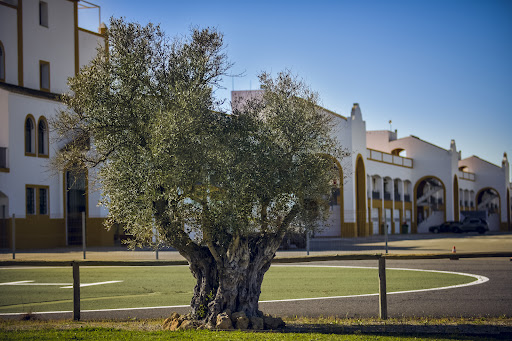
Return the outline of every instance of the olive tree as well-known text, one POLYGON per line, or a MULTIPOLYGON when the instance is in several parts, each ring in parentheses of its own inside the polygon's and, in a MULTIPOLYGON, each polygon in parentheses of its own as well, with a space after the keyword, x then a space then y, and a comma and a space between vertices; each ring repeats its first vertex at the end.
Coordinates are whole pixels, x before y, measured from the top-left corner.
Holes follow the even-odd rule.
POLYGON ((285 234, 292 230, 312 230, 328 213, 327 203, 335 173, 332 160, 324 155, 338 155, 338 147, 332 133, 332 118, 318 106, 318 96, 287 70, 274 77, 266 73, 260 74, 261 90, 254 96, 234 105, 231 112, 223 112, 214 94, 219 82, 230 66, 224 52, 222 34, 212 29, 193 29, 189 37, 168 41, 158 26, 128 23, 121 19, 111 19, 107 48, 100 49, 96 58, 69 82, 71 92, 62 99, 68 108, 58 114, 52 125, 63 146, 53 161, 61 169, 72 166, 95 169, 103 197, 102 204, 108 208, 107 227, 119 223, 132 238, 131 246, 148 245, 156 230, 162 242, 175 248, 188 262, 196 283, 191 303, 193 317, 206 323, 213 322, 219 313, 243 311, 249 317, 259 315, 258 304, 263 278, 285 234))

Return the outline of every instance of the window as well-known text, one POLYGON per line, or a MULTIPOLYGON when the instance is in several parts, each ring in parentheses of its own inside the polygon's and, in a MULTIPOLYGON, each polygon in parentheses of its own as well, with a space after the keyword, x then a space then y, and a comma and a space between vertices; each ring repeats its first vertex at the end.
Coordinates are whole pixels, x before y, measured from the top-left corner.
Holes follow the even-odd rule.
POLYGON ((48 156, 48 128, 46 120, 43 116, 41 116, 38 123, 38 155, 41 156, 48 156))
POLYGON ((47 215, 48 213, 48 192, 47 188, 39 188, 39 214, 42 215, 47 215))
POLYGON ((50 63, 45 61, 41 61, 39 62, 40 70, 40 89, 44 91, 50 91, 50 63))
POLYGON ((25 133, 25 155, 30 156, 35 156, 36 154, 35 143, 36 142, 35 137, 35 123, 34 119, 32 115, 28 115, 25 121, 25 125, 24 129, 25 133))
POLYGON ((5 81, 5 51, 2 43, 0 40, 0 81, 5 81))
POLYGON ((49 215, 49 186, 31 185, 26 185, 26 215, 49 215))
POLYGON ((27 187, 26 190, 26 213, 27 215, 31 215, 35 214, 35 189, 32 187, 27 187))
POLYGON ((48 5, 46 2, 40 1, 39 4, 39 23, 41 26, 48 27, 48 5))

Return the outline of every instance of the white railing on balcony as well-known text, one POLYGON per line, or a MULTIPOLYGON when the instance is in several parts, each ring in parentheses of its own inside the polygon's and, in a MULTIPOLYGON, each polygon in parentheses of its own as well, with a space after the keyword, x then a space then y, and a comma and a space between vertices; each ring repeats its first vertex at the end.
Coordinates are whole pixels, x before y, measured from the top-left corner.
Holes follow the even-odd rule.
POLYGON ((368 159, 371 160, 390 164, 409 168, 413 168, 413 159, 409 158, 398 156, 383 152, 371 149, 368 148, 368 159))
POLYGON ((475 174, 470 172, 463 171, 459 171, 459 178, 462 179, 466 180, 475 181, 475 174))

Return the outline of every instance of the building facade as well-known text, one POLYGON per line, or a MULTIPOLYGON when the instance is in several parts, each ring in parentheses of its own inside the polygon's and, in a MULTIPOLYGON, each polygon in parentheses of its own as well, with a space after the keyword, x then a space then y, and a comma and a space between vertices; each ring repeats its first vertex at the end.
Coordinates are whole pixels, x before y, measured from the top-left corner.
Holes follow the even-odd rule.
POLYGON ((98 44, 104 44, 105 40, 99 29, 97 33, 78 27, 78 13, 81 6, 80 1, 57 0, 0 0, 0 248, 12 247, 12 217, 15 216, 15 246, 19 249, 63 246, 81 243, 81 212, 85 211, 88 231, 88 242, 92 245, 111 245, 114 241, 114 231, 106 231, 102 225, 106 212, 97 206, 99 195, 97 191, 87 191, 87 175, 56 174, 48 167, 48 160, 60 146, 53 144, 48 122, 62 107, 58 96, 68 90, 67 81, 95 56, 98 44))
POLYGON ((511 190, 509 162, 505 152, 503 156, 501 167, 474 156, 461 160, 461 153, 457 150, 455 141, 451 140, 449 148, 445 149, 413 136, 398 138, 397 131, 366 131, 359 104, 354 104, 350 117, 339 117, 336 134, 342 146, 348 149, 350 156, 345 160, 336 160, 337 165, 341 168, 340 173, 346 175, 345 180, 332 192, 341 194, 332 206, 333 214, 323 230, 316 236, 343 237, 366 236, 385 233, 385 228, 389 234, 406 233, 428 233, 430 226, 438 225, 446 221, 462 221, 465 217, 476 216, 487 218, 490 231, 512 231, 511 216, 511 190))
MULTIPOLYGON (((94 57, 98 46, 105 43, 102 28, 96 33, 79 27, 78 18, 81 2, 66 0, 0 0, 0 248, 10 248, 13 244, 13 224, 15 228, 15 246, 20 249, 41 248, 81 245, 82 215, 84 211, 87 230, 87 246, 113 245, 119 242, 121 231, 106 231, 102 224, 107 214, 106 210, 98 206, 100 192, 89 187, 90 174, 56 173, 49 168, 48 161, 61 146, 53 143, 48 121, 63 107, 58 96, 68 90, 67 79, 78 73, 80 68, 94 57)), ((350 116, 346 117, 324 109, 337 122, 334 133, 349 156, 340 160, 333 158, 333 165, 339 172, 339 181, 333 181, 330 217, 317 237, 353 237, 387 233, 428 233, 428 227, 445 221, 459 220, 476 212, 485 215, 492 231, 511 231, 511 191, 509 163, 505 153, 501 167, 474 156, 462 160, 453 139, 446 150, 414 136, 398 138, 396 131, 368 131, 358 104, 354 104, 350 116)), ((232 102, 250 95, 258 95, 258 91, 233 91, 232 102)))

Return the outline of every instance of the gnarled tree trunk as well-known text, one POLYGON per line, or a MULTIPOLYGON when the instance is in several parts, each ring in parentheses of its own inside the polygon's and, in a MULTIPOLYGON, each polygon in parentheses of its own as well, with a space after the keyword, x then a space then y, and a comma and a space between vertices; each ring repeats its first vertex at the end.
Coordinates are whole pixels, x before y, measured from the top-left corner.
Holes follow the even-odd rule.
POLYGON ((244 312, 247 317, 260 316, 258 301, 261 293, 261 286, 265 273, 269 268, 283 236, 277 235, 267 235, 263 236, 235 239, 226 254, 213 255, 208 247, 202 247, 192 254, 184 255, 189 262, 191 271, 196 280, 194 295, 191 302, 192 314, 196 319, 215 325, 217 315, 228 310, 232 312, 244 312))

